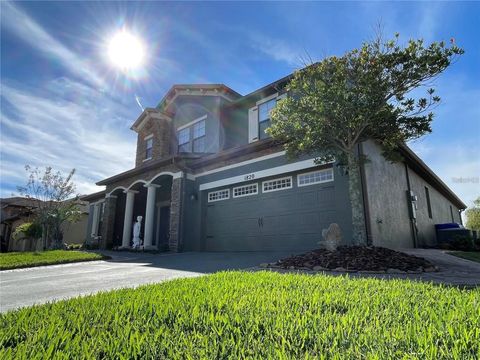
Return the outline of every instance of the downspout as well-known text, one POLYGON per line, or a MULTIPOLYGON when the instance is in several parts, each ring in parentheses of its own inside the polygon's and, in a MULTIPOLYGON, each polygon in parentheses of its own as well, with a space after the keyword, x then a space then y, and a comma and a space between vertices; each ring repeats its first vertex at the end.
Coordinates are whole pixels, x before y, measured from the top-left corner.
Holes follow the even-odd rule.
MULTIPOLYGON (((367 245, 370 246, 372 245, 371 222, 368 199, 368 194, 366 180, 365 169, 365 165, 362 160, 360 163, 360 179, 362 190, 362 194, 364 214, 365 225, 367 240, 367 245)), ((361 160, 364 154, 363 151, 363 143, 359 143, 358 146, 359 159, 361 160)))
POLYGON ((409 175, 408 166, 406 162, 404 162, 406 176, 408 196, 407 201, 408 199, 408 209, 409 213, 408 214, 410 222, 411 229, 413 242, 414 244, 414 248, 417 248, 418 241, 417 232, 416 220, 412 214, 411 211, 412 213, 411 207, 413 206, 412 201, 410 197, 411 192, 412 194, 409 175))

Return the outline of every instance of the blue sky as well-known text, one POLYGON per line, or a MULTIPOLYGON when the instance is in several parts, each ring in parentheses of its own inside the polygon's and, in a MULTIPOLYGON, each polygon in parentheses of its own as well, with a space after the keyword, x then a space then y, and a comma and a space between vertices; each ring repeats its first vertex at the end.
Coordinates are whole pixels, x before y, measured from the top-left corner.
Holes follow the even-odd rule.
POLYGON ((480 193, 480 53, 478 23, 480 16, 480 3, 468 2, 391 2, 248 3, 138 2, 121 3, 107 2, 1 2, 1 196, 10 196, 25 179, 24 165, 52 166, 65 172, 74 167, 78 170, 75 179, 79 193, 97 192, 96 181, 133 167, 136 137, 130 126, 141 112, 136 99, 145 107, 154 107, 174 83, 224 83, 240 93, 245 94, 282 77, 300 67, 309 58, 316 60, 332 55, 340 55, 374 36, 376 25, 380 22, 387 37, 399 31, 402 42, 412 38, 424 38, 426 42, 454 38, 467 52, 434 83, 443 101, 437 109, 432 134, 410 144, 431 168, 469 205, 480 193), (114 68, 105 57, 108 39, 125 25, 143 39, 148 53, 146 65, 133 76, 126 76, 114 68))

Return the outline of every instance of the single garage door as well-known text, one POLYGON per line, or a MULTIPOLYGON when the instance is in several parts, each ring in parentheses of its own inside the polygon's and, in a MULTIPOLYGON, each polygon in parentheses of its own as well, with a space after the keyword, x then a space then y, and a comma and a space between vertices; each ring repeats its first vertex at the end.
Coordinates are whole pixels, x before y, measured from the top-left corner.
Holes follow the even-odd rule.
POLYGON ((332 181, 310 184, 306 186, 297 186, 297 175, 243 184, 206 191, 208 200, 207 205, 205 251, 267 251, 282 250, 301 251, 317 248, 321 237, 321 231, 335 220, 335 190, 332 181))

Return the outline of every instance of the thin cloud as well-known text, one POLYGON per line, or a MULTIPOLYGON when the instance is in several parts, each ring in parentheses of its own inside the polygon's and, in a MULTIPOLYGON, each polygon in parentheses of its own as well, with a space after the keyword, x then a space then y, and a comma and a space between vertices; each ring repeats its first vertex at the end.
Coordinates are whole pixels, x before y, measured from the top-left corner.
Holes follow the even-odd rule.
POLYGON ((14 4, 10 2, 4 2, 2 5, 2 28, 3 26, 25 42, 45 55, 50 56, 57 60, 72 73, 88 81, 93 85, 102 88, 105 86, 103 79, 90 67, 88 63, 55 39, 36 22, 14 4))
POLYGON ((252 46, 257 50, 272 58, 273 60, 286 63, 290 66, 297 68, 298 67, 303 67, 305 58, 308 54, 304 51, 303 52, 297 49, 292 47, 285 42, 279 39, 270 38, 264 35, 255 34, 251 36, 252 46))
POLYGON ((130 124, 138 114, 138 110, 108 97, 95 89, 69 79, 63 78, 52 81, 43 88, 34 90, 14 84, 2 84, 2 106, 0 115, 2 119, 2 141, 0 170, 2 174, 1 196, 10 196, 12 184, 21 185, 26 181, 26 175, 23 169, 25 164, 42 167, 47 166, 66 172, 73 168, 77 169, 75 180, 79 192, 83 194, 100 190, 93 184, 102 179, 133 167, 135 148, 135 137, 125 124, 130 124), (63 93, 62 97, 57 96, 59 92, 63 93))
POLYGON ((144 108, 140 101, 140 97, 136 95, 135 96, 135 100, 137 104, 140 108, 143 112, 144 110, 144 108))

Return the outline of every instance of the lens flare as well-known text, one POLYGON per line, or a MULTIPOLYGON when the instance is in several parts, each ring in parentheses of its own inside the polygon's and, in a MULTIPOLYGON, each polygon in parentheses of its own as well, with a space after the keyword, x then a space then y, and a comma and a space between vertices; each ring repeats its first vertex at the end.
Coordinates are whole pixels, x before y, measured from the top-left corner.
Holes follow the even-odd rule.
POLYGON ((122 70, 126 71, 133 70, 142 66, 145 58, 145 50, 142 41, 137 37, 126 30, 122 30, 114 35, 109 42, 108 47, 108 56, 112 64, 122 70))

